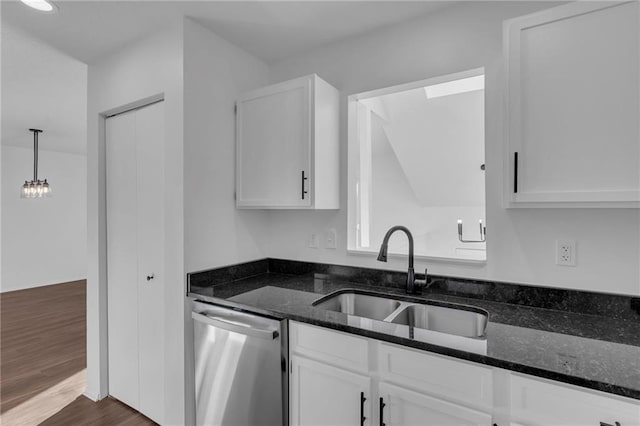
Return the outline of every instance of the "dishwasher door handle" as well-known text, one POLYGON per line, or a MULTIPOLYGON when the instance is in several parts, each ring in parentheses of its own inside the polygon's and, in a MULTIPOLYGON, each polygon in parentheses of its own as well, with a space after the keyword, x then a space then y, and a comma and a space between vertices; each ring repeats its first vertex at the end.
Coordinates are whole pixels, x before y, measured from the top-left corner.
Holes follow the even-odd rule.
POLYGON ((195 312, 192 312, 192 318, 196 321, 229 331, 253 337, 271 340, 278 338, 279 334, 277 330, 268 330, 256 328, 250 325, 228 321, 222 318, 217 317, 213 317, 203 314, 195 312))

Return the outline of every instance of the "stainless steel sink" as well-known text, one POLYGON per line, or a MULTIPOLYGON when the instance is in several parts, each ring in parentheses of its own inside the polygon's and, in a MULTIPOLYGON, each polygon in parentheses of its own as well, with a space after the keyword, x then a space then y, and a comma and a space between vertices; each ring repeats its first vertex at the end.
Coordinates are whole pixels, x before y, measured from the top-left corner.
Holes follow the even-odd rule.
POLYGON ((455 335, 464 337, 479 338, 485 337, 488 314, 481 309, 459 305, 453 305, 445 306, 430 304, 418 305, 416 304, 407 306, 396 315, 390 322, 397 324, 402 324, 417 328, 455 335))
POLYGON ((379 320, 383 320, 391 314, 401 305, 398 301, 385 297, 374 296, 352 292, 345 292, 321 298, 312 304, 316 307, 330 311, 334 311, 356 316, 379 320))
POLYGON ((486 341, 486 331, 488 320, 488 312, 476 307, 432 300, 417 303, 413 302, 397 300, 391 296, 366 294, 361 291, 347 290, 327 295, 315 301, 312 305, 321 309, 348 314, 355 324, 357 317, 382 321, 389 326, 394 325, 402 328, 393 329, 393 334, 402 335, 406 332, 408 336, 418 339, 418 335, 428 335, 425 339, 432 339, 434 332, 446 334, 452 337, 486 341))

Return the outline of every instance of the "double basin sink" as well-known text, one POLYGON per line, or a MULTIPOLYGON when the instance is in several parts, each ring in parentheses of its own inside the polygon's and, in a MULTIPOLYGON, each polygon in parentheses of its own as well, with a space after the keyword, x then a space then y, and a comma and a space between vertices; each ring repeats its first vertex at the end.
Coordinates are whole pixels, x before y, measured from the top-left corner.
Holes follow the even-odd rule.
POLYGON ((343 290, 326 296, 314 302, 313 307, 343 313, 354 316, 420 329, 475 339, 486 339, 486 328, 488 320, 488 312, 480 308, 469 306, 430 300, 418 303, 408 302, 396 299, 392 296, 380 295, 351 290, 343 290))

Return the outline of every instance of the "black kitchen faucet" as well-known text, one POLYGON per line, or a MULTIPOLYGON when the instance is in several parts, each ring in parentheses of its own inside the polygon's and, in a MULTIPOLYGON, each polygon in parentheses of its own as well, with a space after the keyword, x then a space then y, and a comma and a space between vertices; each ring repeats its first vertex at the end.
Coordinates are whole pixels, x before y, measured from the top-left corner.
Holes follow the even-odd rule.
POLYGON ((406 286, 406 292, 410 294, 420 294, 423 286, 426 286, 427 278, 427 270, 425 267, 425 280, 415 280, 414 263, 414 244, 413 237, 409 229, 403 226, 394 226, 389 229, 385 235, 378 255, 377 260, 383 262, 387 262, 388 240, 395 231, 402 231, 407 235, 409 243, 408 268, 406 286))

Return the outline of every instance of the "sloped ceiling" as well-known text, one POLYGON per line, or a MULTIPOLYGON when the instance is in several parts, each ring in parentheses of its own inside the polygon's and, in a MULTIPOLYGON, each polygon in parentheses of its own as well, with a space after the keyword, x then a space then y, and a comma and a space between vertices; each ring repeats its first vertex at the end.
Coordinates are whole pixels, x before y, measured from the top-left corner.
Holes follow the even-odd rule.
POLYGON ((29 128, 41 128, 44 132, 39 139, 40 149, 79 154, 86 153, 86 127, 87 65, 55 49, 21 30, 5 24, 1 28, 2 98, 2 146, 33 147, 33 136, 29 128))
POLYGON ((424 206, 484 205, 484 172, 479 168, 484 162, 484 91, 474 91, 431 99, 427 99, 424 89, 420 88, 379 97, 388 116, 385 126, 385 130, 390 144, 419 203, 424 206))

